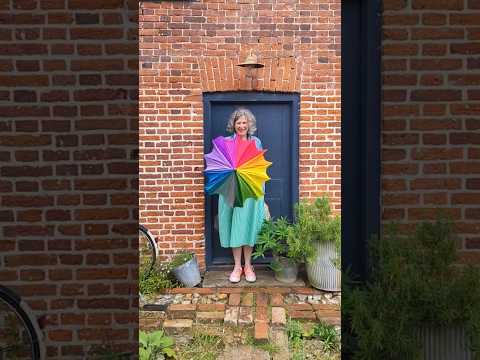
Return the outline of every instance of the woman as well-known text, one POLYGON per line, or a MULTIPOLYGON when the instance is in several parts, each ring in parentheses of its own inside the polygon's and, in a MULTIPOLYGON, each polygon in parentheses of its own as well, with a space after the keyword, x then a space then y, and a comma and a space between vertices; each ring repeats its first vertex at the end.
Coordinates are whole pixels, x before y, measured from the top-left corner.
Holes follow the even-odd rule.
MULTIPOLYGON (((218 206, 219 231, 221 246, 225 248, 232 248, 235 265, 233 270, 229 278, 230 282, 235 283, 239 282, 243 273, 247 282, 256 282, 256 276, 251 263, 251 256, 254 244, 263 222, 264 216, 264 200, 263 196, 256 200, 251 198, 247 199, 242 207, 237 207, 231 208, 225 200, 220 194, 218 206), (242 268, 242 251, 244 256, 244 268, 242 268)), ((254 140, 258 149, 262 149, 261 141, 253 135, 256 130, 256 121, 254 115, 247 108, 239 108, 232 113, 227 125, 227 131, 235 133, 230 138, 239 137, 246 140, 254 140)))

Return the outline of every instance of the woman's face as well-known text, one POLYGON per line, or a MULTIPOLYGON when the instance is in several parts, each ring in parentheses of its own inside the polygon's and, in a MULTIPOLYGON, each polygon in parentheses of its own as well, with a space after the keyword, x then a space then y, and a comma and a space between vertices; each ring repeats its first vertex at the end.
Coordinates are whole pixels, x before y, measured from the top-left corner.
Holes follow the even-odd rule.
POLYGON ((248 132, 249 126, 247 118, 244 116, 240 116, 236 121, 234 126, 235 128, 235 132, 238 136, 242 137, 246 137, 248 132))

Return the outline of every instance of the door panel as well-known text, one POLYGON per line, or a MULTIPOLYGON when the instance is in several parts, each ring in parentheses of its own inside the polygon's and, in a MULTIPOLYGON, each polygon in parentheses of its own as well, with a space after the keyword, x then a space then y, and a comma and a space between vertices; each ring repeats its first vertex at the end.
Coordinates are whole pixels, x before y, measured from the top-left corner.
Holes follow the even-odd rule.
MULTIPOLYGON (((236 107, 243 106, 251 110, 257 120, 257 131, 255 135, 262 141, 263 148, 267 150, 265 158, 274 164, 267 170, 271 180, 266 183, 265 190, 265 200, 269 207, 272 217, 286 216, 291 219, 293 215, 293 205, 298 199, 298 96, 292 95, 237 93, 229 94, 204 94, 205 108, 205 153, 210 152, 212 148, 211 140, 219 135, 226 136, 230 135, 225 129, 230 115, 236 107)), ((217 217, 218 203, 218 195, 206 196, 206 234, 207 266, 233 264, 231 250, 221 248, 218 235, 218 221, 217 217)))

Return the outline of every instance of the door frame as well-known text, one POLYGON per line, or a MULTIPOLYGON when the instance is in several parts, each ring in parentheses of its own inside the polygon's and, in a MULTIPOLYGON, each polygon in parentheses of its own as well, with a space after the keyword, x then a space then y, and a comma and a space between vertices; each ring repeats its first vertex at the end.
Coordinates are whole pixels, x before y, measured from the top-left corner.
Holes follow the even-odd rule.
POLYGON ((360 280, 365 280, 368 276, 368 255, 367 242, 373 236, 380 234, 381 224, 380 181, 381 167, 380 146, 381 132, 381 25, 382 9, 380 0, 342 0, 341 9, 342 18, 341 25, 342 42, 341 49, 341 82, 342 102, 341 106, 342 118, 341 134, 342 140, 341 170, 342 176, 341 184, 342 200, 342 271, 349 271, 352 276, 360 280))
MULTIPOLYGON (((299 130, 300 94, 296 93, 277 93, 237 91, 239 92, 205 92, 202 94, 204 115, 204 153, 208 153, 211 149, 211 142, 212 138, 207 138, 207 131, 211 126, 211 108, 213 103, 220 103, 224 102, 233 103, 260 103, 264 102, 287 103, 291 104, 291 117, 292 121, 290 130, 293 137, 292 142, 292 147, 293 151, 290 171, 292 182, 292 191, 291 198, 294 202, 299 200, 299 130)), ((211 245, 212 230, 209 225, 211 222, 211 214, 207 210, 211 205, 211 197, 205 194, 205 220, 204 224, 205 230, 205 256, 206 270, 217 270, 224 269, 226 265, 213 264, 213 253, 211 245)), ((227 268, 232 268, 229 264, 227 268)))

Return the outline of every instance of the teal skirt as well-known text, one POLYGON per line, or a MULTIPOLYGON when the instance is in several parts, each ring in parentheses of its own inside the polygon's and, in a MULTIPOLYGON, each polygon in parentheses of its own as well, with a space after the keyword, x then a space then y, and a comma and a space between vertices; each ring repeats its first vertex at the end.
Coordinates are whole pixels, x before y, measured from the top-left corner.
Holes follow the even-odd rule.
POLYGON ((219 195, 218 210, 220 244, 224 248, 234 248, 246 245, 253 247, 264 220, 264 197, 262 196, 257 200, 250 198, 246 200, 243 207, 236 207, 232 208, 227 204, 222 195, 219 195))

